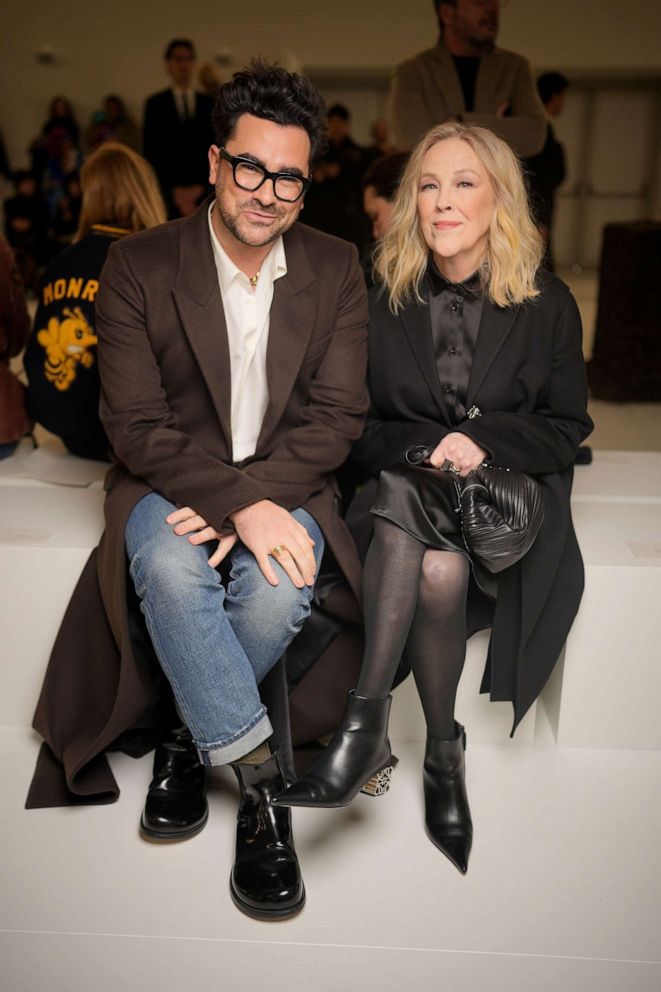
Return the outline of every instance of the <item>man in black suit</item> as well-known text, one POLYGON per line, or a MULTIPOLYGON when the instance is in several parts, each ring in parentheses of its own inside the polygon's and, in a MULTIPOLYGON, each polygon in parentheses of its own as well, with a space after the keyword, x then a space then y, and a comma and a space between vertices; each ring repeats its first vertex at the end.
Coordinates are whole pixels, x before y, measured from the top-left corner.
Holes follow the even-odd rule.
POLYGON ((213 104, 212 98, 196 91, 193 85, 196 55, 192 41, 185 39, 174 39, 167 46, 164 57, 167 71, 172 80, 172 86, 149 97, 145 104, 143 128, 143 153, 155 170, 171 217, 187 216, 193 213, 207 189, 206 157, 208 148, 213 142, 211 119, 213 104))

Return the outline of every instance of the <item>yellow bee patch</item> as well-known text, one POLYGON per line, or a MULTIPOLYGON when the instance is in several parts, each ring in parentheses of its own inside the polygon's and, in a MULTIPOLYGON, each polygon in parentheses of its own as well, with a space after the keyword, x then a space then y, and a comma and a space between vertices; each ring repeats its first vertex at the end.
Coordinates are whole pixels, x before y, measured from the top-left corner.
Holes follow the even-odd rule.
POLYGON ((54 317, 49 319, 47 329, 40 330, 37 335, 37 339, 47 352, 44 367, 46 377, 60 392, 69 389, 76 376, 79 362, 84 368, 91 368, 94 363, 94 355, 87 349, 97 344, 97 337, 79 307, 64 308, 62 321, 54 317))

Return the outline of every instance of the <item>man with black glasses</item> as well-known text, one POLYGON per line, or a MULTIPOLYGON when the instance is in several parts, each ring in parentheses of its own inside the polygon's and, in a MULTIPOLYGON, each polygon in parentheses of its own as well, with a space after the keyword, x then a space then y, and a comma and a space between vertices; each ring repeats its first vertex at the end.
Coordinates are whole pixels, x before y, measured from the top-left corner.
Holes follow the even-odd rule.
POLYGON ((220 90, 213 118, 216 142, 209 150, 209 178, 216 190, 194 215, 126 240, 111 249, 97 299, 98 354, 102 387, 101 415, 117 461, 107 483, 106 530, 98 555, 98 581, 120 662, 109 717, 79 713, 89 745, 71 772, 57 750, 49 701, 60 670, 71 678, 71 643, 56 646, 36 722, 64 767, 71 793, 80 774, 120 735, 137 726, 155 699, 157 680, 131 638, 131 599, 135 590, 156 657, 174 695, 179 723, 157 746, 152 780, 140 827, 145 839, 176 840, 195 835, 206 823, 205 775, 212 766, 232 764, 242 792, 230 893, 240 910, 262 919, 289 917, 301 910, 305 896, 292 838, 289 810, 271 807, 270 798, 285 785, 281 757, 287 757, 286 703, 280 690, 278 713, 268 712, 259 690, 308 615, 323 551, 328 548, 357 596, 360 581, 358 556, 336 509, 334 474, 361 433, 366 407, 366 299, 355 247, 296 223, 325 132, 324 103, 308 81, 281 68, 254 63, 220 90))

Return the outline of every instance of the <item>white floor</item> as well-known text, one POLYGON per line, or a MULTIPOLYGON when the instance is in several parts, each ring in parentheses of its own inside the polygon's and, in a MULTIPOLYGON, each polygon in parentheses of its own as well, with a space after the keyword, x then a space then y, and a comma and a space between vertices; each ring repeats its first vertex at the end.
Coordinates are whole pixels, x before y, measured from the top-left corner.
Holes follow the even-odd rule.
POLYGON ((657 992, 661 985, 659 942, 661 854, 661 752, 556 749, 541 715, 535 746, 468 745, 468 775, 476 837, 467 877, 463 877, 427 840, 422 829, 421 743, 397 745, 400 762, 390 794, 377 800, 360 796, 348 810, 295 812, 296 840, 308 892, 307 906, 296 919, 276 924, 255 922, 236 912, 228 896, 236 802, 236 785, 225 771, 217 773, 212 786, 210 824, 197 838, 175 845, 149 845, 140 840, 136 828, 150 772, 150 759, 111 758, 123 792, 113 806, 31 811, 21 810, 38 746, 31 732, 14 727, 0 732, 3 761, 3 907, 0 913, 3 992, 126 992, 163 989, 320 992, 369 988, 407 992, 432 990, 508 992, 622 992, 657 992))

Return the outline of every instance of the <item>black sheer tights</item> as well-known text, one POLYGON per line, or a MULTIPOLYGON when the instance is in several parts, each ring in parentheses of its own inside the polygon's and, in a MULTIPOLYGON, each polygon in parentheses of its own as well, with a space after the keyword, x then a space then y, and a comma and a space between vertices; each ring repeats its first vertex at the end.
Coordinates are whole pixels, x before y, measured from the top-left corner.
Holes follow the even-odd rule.
POLYGON ((401 655, 405 650, 412 669, 423 708, 429 734, 438 739, 454 738, 454 706, 457 687, 463 667, 466 643, 466 600, 470 565, 463 554, 430 549, 387 519, 379 517, 375 521, 375 531, 366 560, 363 586, 366 640, 365 655, 356 691, 361 696, 384 697, 389 693, 401 655))

